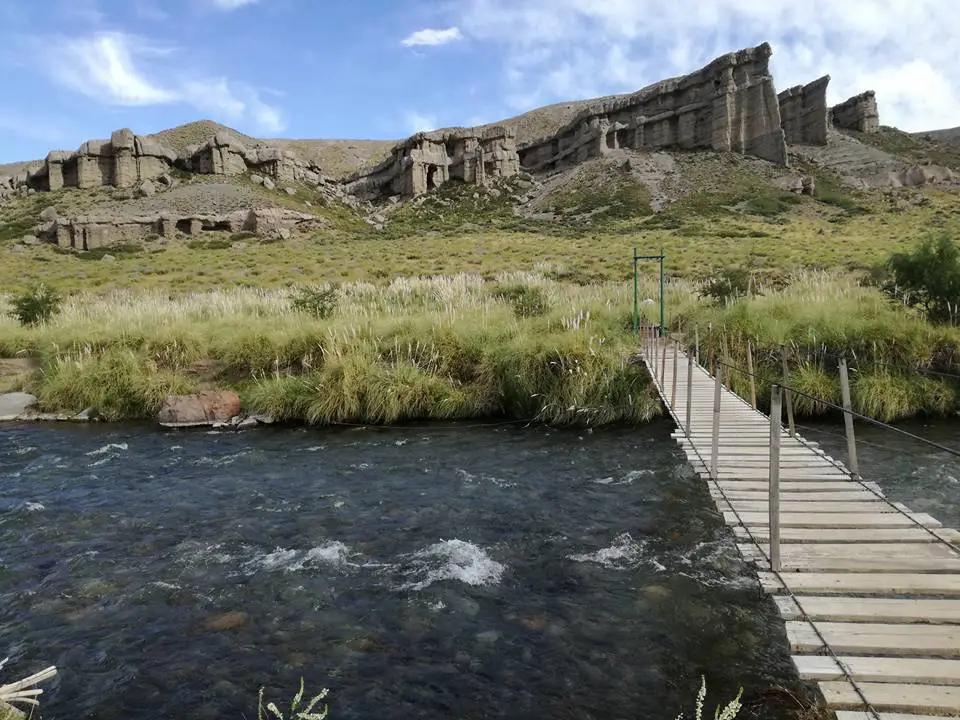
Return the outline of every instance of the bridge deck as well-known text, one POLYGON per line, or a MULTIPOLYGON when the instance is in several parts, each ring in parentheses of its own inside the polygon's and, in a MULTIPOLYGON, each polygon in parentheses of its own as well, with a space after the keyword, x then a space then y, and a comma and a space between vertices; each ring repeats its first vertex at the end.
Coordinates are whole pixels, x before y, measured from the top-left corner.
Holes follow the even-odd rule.
POLYGON ((781 569, 772 572, 769 554, 768 480, 771 420, 727 388, 721 389, 717 477, 710 474, 716 379, 694 362, 688 391, 688 356, 670 345, 664 362, 664 342, 649 341, 642 356, 678 429, 673 435, 700 476, 707 481, 719 511, 734 531, 742 557, 756 565, 763 589, 775 596, 800 677, 818 685, 829 708, 837 711, 838 720, 899 720, 960 715, 960 558, 958 530, 943 528, 936 519, 885 499, 877 484, 853 479, 844 465, 798 435, 781 434, 780 487, 781 569), (689 403, 691 428, 684 428, 689 403))

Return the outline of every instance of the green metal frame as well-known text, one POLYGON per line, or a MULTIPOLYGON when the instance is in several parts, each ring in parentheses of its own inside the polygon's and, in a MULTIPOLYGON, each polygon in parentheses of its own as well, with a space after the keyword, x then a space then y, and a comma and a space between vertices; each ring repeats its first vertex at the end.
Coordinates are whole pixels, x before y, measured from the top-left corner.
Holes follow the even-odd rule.
POLYGON ((664 290, 665 286, 664 264, 665 256, 662 248, 659 255, 638 255, 636 246, 633 251, 633 277, 634 281, 633 290, 634 311, 633 326, 634 331, 639 331, 639 309, 638 286, 638 261, 645 260, 657 260, 659 263, 659 300, 660 312, 659 333, 661 337, 665 335, 665 309, 664 304, 665 294, 664 290))

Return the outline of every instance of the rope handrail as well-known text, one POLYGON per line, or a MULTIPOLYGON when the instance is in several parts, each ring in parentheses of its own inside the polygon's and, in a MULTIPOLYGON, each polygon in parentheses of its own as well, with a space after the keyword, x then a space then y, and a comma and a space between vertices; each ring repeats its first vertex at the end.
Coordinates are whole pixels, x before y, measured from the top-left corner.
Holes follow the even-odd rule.
MULTIPOLYGON (((849 414, 855 418, 881 428, 887 429, 955 456, 960 457, 960 450, 949 447, 863 414, 836 404, 807 392, 778 381, 776 384, 784 389, 805 397, 823 406, 849 414)), ((744 369, 720 359, 715 359, 716 363, 733 370, 755 378, 759 376, 744 369)))

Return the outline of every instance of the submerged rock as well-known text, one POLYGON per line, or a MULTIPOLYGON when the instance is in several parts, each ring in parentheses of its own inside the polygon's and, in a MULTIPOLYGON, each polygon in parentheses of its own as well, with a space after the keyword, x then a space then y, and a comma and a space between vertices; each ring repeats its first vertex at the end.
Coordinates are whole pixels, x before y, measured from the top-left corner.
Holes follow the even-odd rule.
POLYGON ((239 611, 232 611, 212 616, 206 620, 203 625, 203 629, 212 632, 218 632, 227 631, 239 628, 243 626, 247 623, 249 618, 246 613, 239 611))
POLYGON ((166 397, 158 416, 158 424, 167 427, 186 427, 209 426, 228 422, 240 414, 240 400, 236 393, 229 391, 203 391, 192 395, 170 395, 166 397))

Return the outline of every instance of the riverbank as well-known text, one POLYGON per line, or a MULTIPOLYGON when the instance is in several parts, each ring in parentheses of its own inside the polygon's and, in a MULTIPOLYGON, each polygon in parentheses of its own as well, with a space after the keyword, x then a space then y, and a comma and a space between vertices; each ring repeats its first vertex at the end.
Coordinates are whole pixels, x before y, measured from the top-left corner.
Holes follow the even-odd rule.
MULTIPOLYGON (((0 392, 25 390, 39 397, 41 412, 73 416, 89 408, 92 416, 106 421, 155 418, 165 395, 229 388, 240 396, 244 411, 293 422, 386 424, 416 420, 505 418, 574 426, 646 422, 661 412, 645 371, 635 360, 638 342, 632 331, 633 283, 579 285, 557 282, 536 274, 514 272, 486 281, 477 275, 395 280, 388 284, 353 283, 339 286, 335 292, 304 295, 296 306, 288 290, 235 289, 178 296, 132 292, 73 295, 47 324, 23 328, 10 317, 0 318, 0 357, 21 358, 0 379, 0 392)), ((746 341, 751 339, 761 403, 773 381, 782 377, 780 346, 790 349, 790 384, 833 402, 840 398, 835 362, 846 351, 854 370, 854 403, 861 412, 886 420, 952 413, 957 396, 951 373, 960 374, 960 334, 955 329, 934 327, 853 280, 819 273, 794 276, 785 288, 720 306, 698 298, 698 285, 682 280, 667 286, 667 323, 692 343, 695 327, 701 339, 701 358, 728 353, 732 363, 745 368, 746 341)), ((826 409, 797 397, 799 415, 816 415, 826 409)), ((657 297, 656 283, 644 280, 640 298, 657 297)), ((746 396, 748 377, 734 374, 734 388, 746 396)), ((657 306, 646 305, 649 323, 657 306)))

